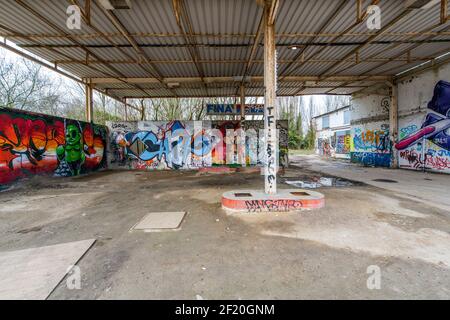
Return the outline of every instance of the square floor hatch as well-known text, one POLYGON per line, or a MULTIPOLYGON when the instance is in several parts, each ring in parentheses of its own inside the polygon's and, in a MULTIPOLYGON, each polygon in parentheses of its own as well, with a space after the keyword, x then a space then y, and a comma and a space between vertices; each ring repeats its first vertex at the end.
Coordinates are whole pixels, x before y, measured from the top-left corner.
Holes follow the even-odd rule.
POLYGON ((147 214, 144 218, 133 227, 132 230, 138 230, 148 232, 157 231, 161 231, 178 230, 184 217, 187 212, 152 212, 147 214))

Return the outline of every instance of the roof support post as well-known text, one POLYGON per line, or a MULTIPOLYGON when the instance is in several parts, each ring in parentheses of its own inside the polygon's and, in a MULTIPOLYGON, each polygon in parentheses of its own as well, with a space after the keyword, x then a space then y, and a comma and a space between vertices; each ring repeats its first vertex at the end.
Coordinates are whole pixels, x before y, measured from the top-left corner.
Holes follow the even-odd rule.
POLYGON ((91 83, 90 80, 88 80, 85 85, 86 109, 85 107, 86 119, 86 121, 89 122, 93 122, 93 88, 91 83))
POLYGON ((391 159, 391 168, 398 168, 398 153, 396 149, 395 150, 395 145, 397 141, 398 133, 398 89, 396 83, 389 82, 390 90, 390 98, 389 119, 390 123, 389 127, 390 133, 391 150, 392 155, 391 159))
POLYGON ((264 110, 265 150, 265 166, 264 170, 265 178, 265 190, 266 194, 276 194, 277 190, 278 151, 276 125, 276 108, 275 104, 276 100, 276 63, 275 30, 275 20, 271 21, 270 12, 272 1, 268 0, 266 3, 264 10, 264 76, 265 98, 264 110))
POLYGON ((124 98, 123 100, 125 112, 125 121, 128 121, 128 109, 127 98, 124 98))
POLYGON ((240 85, 240 96, 241 114, 241 121, 244 121, 245 119, 245 89, 244 85, 240 85))
POLYGON ((362 14, 362 0, 356 0, 356 23, 360 23, 361 22, 362 14))
POLYGON ((444 24, 448 19, 447 13, 448 7, 448 0, 441 0, 441 4, 440 19, 441 24, 444 24))

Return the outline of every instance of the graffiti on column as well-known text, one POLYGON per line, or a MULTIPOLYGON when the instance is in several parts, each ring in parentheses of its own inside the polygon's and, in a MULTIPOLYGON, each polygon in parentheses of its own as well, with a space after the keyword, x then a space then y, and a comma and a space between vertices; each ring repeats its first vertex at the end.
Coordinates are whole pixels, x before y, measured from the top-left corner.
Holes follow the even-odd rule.
POLYGON ((276 127, 274 110, 274 106, 267 106, 266 120, 266 153, 265 174, 265 189, 266 193, 271 194, 276 193, 276 181, 277 161, 276 140, 277 136, 276 131, 276 127))
POLYGON ((49 116, 5 108, 0 108, 0 184, 6 184, 18 179, 38 174, 51 174, 57 176, 74 176, 106 167, 105 155, 106 137, 106 127, 99 126, 84 122, 49 116))
POLYGON ((428 110, 419 128, 417 124, 413 123, 407 123, 404 127, 400 128, 400 140, 395 146, 399 153, 399 161, 400 167, 418 170, 426 170, 442 172, 450 172, 450 82, 440 80, 435 86, 432 98, 427 106, 428 110))

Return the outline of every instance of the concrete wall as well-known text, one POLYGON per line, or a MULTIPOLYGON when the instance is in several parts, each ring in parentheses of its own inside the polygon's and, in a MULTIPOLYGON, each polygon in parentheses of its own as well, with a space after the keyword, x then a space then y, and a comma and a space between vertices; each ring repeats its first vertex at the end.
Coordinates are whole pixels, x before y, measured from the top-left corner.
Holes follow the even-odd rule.
MULTIPOLYGON (((253 162, 254 158, 238 159, 237 152, 241 145, 236 138, 232 151, 227 149, 226 139, 235 139, 227 134, 227 130, 231 129, 235 131, 242 129, 240 121, 140 121, 136 122, 111 122, 107 124, 110 130, 110 168, 141 169, 145 170, 158 169, 192 169, 217 165, 231 165, 243 163, 261 165, 260 161, 253 162), (221 138, 212 132, 221 132, 221 138)), ((288 139, 288 121, 276 121, 279 132, 280 165, 287 165, 288 139)), ((251 150, 255 156, 264 152, 259 139, 253 140, 247 138, 245 145, 246 155, 251 150)), ((263 121, 244 121, 244 132, 254 129, 257 134, 264 126, 263 121)))
POLYGON ((394 146, 390 143, 389 134, 389 109, 390 100, 388 96, 378 95, 353 96, 351 106, 351 120, 352 136, 351 157, 352 161, 368 165, 390 167, 392 156, 395 152, 399 160, 399 167, 406 169, 450 173, 450 64, 445 64, 423 72, 397 80, 399 125, 397 142, 394 146))
POLYGON ((0 108, 0 187, 22 178, 42 174, 67 177, 95 171, 106 167, 107 128, 103 126, 51 116, 6 108, 0 108))
POLYGON ((415 170, 423 170, 446 173, 450 173, 450 84, 439 81, 450 81, 450 64, 446 64, 413 76, 402 79, 398 82, 399 131, 399 137, 400 143, 395 144, 399 151, 399 164, 400 168, 415 170), (422 137, 421 132, 434 129, 434 131, 422 137))
POLYGON ((389 167, 392 159, 392 147, 389 137, 389 106, 390 100, 389 96, 370 94, 372 95, 357 96, 352 98, 351 105, 351 161, 369 166, 374 166, 389 167))

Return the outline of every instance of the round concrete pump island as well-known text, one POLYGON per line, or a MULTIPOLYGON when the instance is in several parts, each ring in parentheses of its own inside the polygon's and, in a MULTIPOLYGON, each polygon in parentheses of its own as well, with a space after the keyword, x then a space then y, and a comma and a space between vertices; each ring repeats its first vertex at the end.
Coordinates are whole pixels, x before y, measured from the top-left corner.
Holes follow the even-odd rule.
POLYGON ((250 190, 229 191, 224 193, 222 197, 222 208, 234 212, 281 212, 311 209, 316 209, 324 207, 325 203, 325 199, 323 194, 314 191, 301 189, 282 189, 277 191, 277 194, 269 195, 262 191, 250 190))

